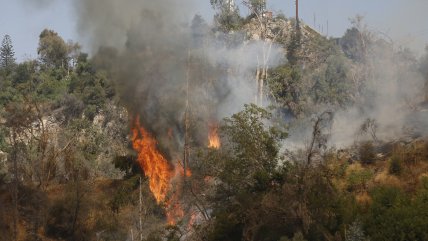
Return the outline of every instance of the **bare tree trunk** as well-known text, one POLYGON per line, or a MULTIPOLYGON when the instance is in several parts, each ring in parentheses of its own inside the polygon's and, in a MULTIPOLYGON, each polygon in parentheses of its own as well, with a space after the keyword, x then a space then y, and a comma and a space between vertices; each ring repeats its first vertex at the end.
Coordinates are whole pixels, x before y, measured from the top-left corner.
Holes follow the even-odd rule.
POLYGON ((260 13, 255 9, 253 8, 252 4, 248 1, 243 1, 244 5, 246 5, 256 16, 259 25, 259 29, 260 39, 263 43, 262 50, 262 59, 257 55, 256 81, 257 91, 255 98, 255 104, 263 107, 263 102, 264 92, 266 81, 268 77, 268 63, 271 53, 272 45, 275 40, 281 33, 281 31, 274 36, 272 40, 269 41, 267 34, 267 24, 269 20, 264 16, 262 12, 260 13))
POLYGON ((256 76, 256 80, 257 92, 255 98, 255 104, 258 105, 259 105, 260 99, 260 74, 261 76, 260 71, 261 73, 260 69, 260 65, 259 56, 257 56, 257 63, 256 76))

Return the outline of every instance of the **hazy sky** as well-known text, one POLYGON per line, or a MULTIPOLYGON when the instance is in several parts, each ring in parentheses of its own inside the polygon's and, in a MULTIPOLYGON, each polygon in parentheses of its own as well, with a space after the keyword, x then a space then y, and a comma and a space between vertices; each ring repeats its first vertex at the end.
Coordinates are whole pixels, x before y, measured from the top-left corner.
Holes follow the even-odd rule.
MULTIPOLYGON (((366 22, 371 30, 387 34, 393 38, 396 46, 404 45, 411 48, 417 52, 421 52, 428 41, 428 0, 300 0, 300 18, 315 29, 327 35, 327 20, 329 27, 329 36, 341 36, 350 25, 349 18, 359 14, 364 16, 366 22), (314 26, 314 14, 316 19, 316 26, 314 26)), ((36 52, 38 41, 38 36, 44 28, 52 29, 58 32, 64 39, 77 41, 81 40, 76 29, 76 16, 71 0, 0 0, 1 11, 0 18, 0 38, 7 34, 11 35, 17 58, 21 61, 28 58, 33 58, 37 56, 36 52)), ((287 16, 294 16, 294 0, 268 0, 267 7, 277 13, 281 11, 287 16)), ((212 11, 209 6, 209 0, 200 0, 206 2, 199 12, 209 21, 212 19, 212 11)), ((247 10, 241 9, 244 14, 247 10)))

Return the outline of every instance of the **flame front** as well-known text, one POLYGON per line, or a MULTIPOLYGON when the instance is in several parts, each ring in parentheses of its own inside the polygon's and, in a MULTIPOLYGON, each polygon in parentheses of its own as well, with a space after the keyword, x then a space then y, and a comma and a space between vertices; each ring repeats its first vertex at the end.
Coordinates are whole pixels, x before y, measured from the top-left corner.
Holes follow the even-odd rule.
MULTIPOLYGON (((181 206, 180 201, 180 183, 176 180, 185 176, 190 177, 191 173, 188 168, 185 172, 182 166, 172 166, 157 148, 157 141, 152 135, 141 126, 139 118, 137 116, 132 129, 132 141, 134 150, 138 153, 137 159, 149 180, 149 187, 155 198, 158 204, 162 203, 166 203, 166 211, 167 223, 170 225, 175 225, 177 221, 184 217, 184 211, 181 206), (174 180, 177 190, 170 192, 173 187, 174 180)), ((172 128, 168 132, 168 136, 172 139, 172 128)))
POLYGON ((132 129, 132 138, 133 146, 134 150, 138 153, 137 159, 140 165, 143 169, 146 175, 149 179, 149 187, 155 198, 158 203, 164 202, 170 188, 171 182, 172 177, 174 176, 174 172, 173 168, 166 159, 159 151, 157 148, 157 142, 140 124, 139 116, 135 121, 134 126, 132 129))
POLYGON ((219 149, 221 145, 220 140, 218 133, 218 125, 216 124, 210 124, 209 126, 208 143, 208 147, 211 148, 219 149))

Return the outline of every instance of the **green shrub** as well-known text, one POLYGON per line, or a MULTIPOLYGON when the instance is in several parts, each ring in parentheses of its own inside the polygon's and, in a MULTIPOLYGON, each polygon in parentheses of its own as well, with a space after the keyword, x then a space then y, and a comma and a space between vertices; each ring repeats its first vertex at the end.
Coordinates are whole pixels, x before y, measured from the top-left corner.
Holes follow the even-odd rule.
POLYGON ((371 170, 363 169, 361 170, 354 170, 349 173, 347 178, 348 188, 348 189, 352 190, 359 189, 365 189, 369 180, 373 177, 373 173, 371 170))

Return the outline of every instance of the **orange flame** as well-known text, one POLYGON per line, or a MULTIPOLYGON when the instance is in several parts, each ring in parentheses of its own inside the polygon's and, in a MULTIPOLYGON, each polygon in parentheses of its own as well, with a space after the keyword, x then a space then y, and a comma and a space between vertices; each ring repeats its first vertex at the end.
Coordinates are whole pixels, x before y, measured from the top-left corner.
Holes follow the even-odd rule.
MULTIPOLYGON (((173 167, 160 152, 157 148, 157 142, 155 138, 140 125, 139 117, 137 117, 135 121, 134 126, 132 129, 132 141, 134 150, 138 153, 137 159, 145 174, 149 179, 149 187, 155 198, 158 204, 164 202, 166 205, 166 209, 167 223, 170 225, 175 225, 177 220, 184 218, 184 211, 181 206, 180 201, 180 197, 179 186, 177 189, 168 199, 167 196, 172 187, 172 182, 175 177, 191 177, 191 171, 186 168, 186 172, 182 166, 173 167)), ((168 133, 172 138, 172 129, 168 133)), ((176 185, 180 186, 179 181, 176 185)))
POLYGON ((132 137, 133 147, 138 153, 137 159, 140 165, 143 169, 146 175, 149 179, 149 187, 155 198, 158 204, 164 201, 168 192, 170 188, 170 181, 174 174, 174 171, 172 167, 163 155, 158 151, 157 146, 157 142, 140 124, 139 117, 137 117, 134 126, 132 130, 133 135, 132 137))
POLYGON ((209 142, 208 147, 210 148, 219 149, 221 145, 220 140, 218 133, 218 125, 216 124, 210 124, 209 127, 208 140, 209 142))

